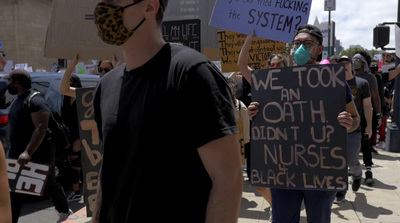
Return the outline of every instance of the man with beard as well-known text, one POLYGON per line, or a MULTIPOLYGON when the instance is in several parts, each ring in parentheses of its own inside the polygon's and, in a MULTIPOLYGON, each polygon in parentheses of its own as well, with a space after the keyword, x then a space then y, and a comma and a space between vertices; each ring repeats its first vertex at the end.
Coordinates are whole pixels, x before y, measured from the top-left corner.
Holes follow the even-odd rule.
MULTIPOLYGON (((44 194, 50 196, 55 207, 59 214, 59 220, 56 222, 61 222, 67 219, 72 212, 68 206, 65 194, 60 184, 56 182, 55 169, 55 147, 52 141, 47 134, 48 125, 50 114, 49 106, 43 97, 39 95, 32 97, 28 108, 27 100, 31 93, 31 81, 30 74, 24 70, 17 69, 11 72, 3 78, 8 80, 7 85, 7 89, 11 95, 18 95, 12 103, 8 114, 10 126, 10 148, 8 154, 8 158, 18 160, 19 165, 23 166, 31 162, 29 161, 50 165, 50 169, 44 194)), ((12 213, 12 219, 13 223, 17 223, 20 213, 24 194, 12 192, 10 193, 12 213)))

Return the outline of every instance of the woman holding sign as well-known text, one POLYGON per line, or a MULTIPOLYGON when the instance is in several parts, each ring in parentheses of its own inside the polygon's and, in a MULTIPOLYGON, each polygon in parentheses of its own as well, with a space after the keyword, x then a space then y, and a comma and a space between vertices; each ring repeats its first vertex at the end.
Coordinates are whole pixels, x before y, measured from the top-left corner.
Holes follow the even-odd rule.
MULTIPOLYGON (((256 37, 255 31, 253 30, 251 34, 247 36, 247 37, 244 43, 240 52, 237 65, 244 78, 251 84, 251 72, 254 70, 248 66, 248 56, 251 43, 256 37)), ((266 68, 271 68, 284 67, 288 66, 288 63, 285 57, 281 54, 272 54, 268 57, 267 61, 265 69, 266 68)))
MULTIPOLYGON (((240 52, 237 64, 244 78, 251 84, 251 73, 253 70, 248 65, 248 57, 250 46, 252 41, 256 38, 254 29, 251 34, 247 36, 245 41, 240 52)), ((267 69, 270 68, 285 67, 289 65, 285 57, 281 54, 271 54, 267 60, 266 67, 267 69)), ((256 187, 256 189, 272 207, 272 199, 270 189, 265 187, 256 187)), ((248 159, 247 162, 248 163, 247 168, 249 168, 250 159, 248 159)), ((272 214, 270 214, 270 219, 272 219, 272 214)), ((249 150, 246 154, 250 154, 249 150)), ((249 174, 249 169, 248 171, 249 174)))
POLYGON ((74 58, 69 64, 66 71, 63 76, 62 82, 60 86, 59 92, 64 95, 65 95, 61 112, 62 117, 64 121, 70 129, 70 136, 69 140, 71 144, 67 149, 67 159, 70 165, 70 178, 72 185, 73 190, 67 198, 67 202, 77 201, 81 200, 82 195, 80 189, 80 177, 82 168, 81 159, 81 151, 82 147, 80 137, 79 135, 78 118, 76 100, 76 94, 75 92, 76 88, 82 87, 80 78, 76 75, 72 74, 72 72, 77 64, 79 58, 77 53, 74 58))

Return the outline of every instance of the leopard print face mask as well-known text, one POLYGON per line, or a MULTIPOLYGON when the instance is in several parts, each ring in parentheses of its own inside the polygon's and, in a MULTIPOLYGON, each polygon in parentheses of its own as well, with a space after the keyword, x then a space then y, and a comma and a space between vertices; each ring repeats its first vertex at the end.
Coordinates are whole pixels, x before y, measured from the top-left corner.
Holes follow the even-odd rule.
POLYGON ((102 40, 106 43, 113 45, 121 45, 125 43, 133 34, 144 22, 145 18, 132 30, 127 30, 123 23, 123 13, 125 9, 134 5, 142 1, 138 1, 124 7, 112 5, 100 2, 96 7, 94 12, 95 18, 95 23, 98 30, 98 34, 102 40))

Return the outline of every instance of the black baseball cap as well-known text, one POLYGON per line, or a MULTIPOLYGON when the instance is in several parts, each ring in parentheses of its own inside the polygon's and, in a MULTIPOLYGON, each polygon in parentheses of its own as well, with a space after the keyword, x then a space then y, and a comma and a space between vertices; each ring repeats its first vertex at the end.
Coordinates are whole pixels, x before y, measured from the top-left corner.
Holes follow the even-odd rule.
POLYGON ((301 33, 307 33, 316 37, 320 45, 322 45, 323 41, 323 36, 321 31, 318 27, 308 24, 304 25, 303 25, 298 28, 294 36, 296 36, 301 33))
POLYGON ((17 70, 13 70, 8 74, 4 76, 3 75, 3 79, 11 79, 11 78, 15 80, 19 80, 23 79, 31 81, 30 73, 23 69, 15 69, 17 70))
POLYGON ((351 63, 352 63, 352 59, 348 56, 346 55, 341 56, 338 60, 338 62, 344 61, 345 60, 350 62, 351 63))

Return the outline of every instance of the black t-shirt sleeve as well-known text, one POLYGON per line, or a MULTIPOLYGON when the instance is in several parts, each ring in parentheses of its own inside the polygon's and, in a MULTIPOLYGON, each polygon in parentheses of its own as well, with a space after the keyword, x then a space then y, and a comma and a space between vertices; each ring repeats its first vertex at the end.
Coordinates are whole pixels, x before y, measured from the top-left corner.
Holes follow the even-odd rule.
POLYGON ((49 106, 46 101, 42 96, 39 95, 37 96, 32 97, 30 104, 29 109, 31 113, 36 112, 50 112, 49 106))
POLYGON ((192 118, 190 126, 193 138, 192 141, 197 148, 212 141, 225 136, 238 133, 234 111, 233 101, 231 92, 226 80, 216 67, 209 62, 206 62, 192 68, 189 72, 188 77, 183 93, 189 102, 189 108, 184 112, 189 112, 192 118))

